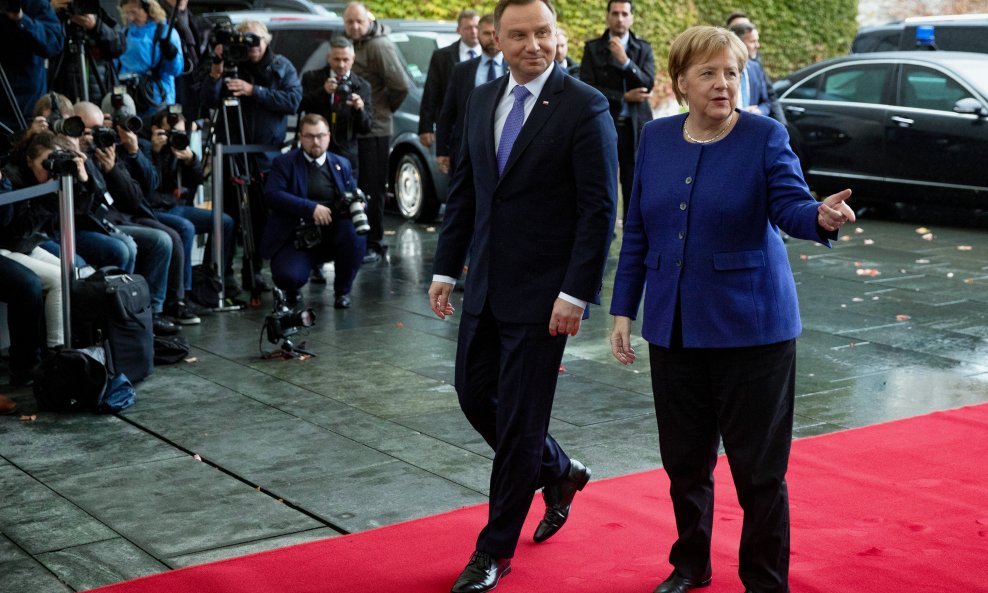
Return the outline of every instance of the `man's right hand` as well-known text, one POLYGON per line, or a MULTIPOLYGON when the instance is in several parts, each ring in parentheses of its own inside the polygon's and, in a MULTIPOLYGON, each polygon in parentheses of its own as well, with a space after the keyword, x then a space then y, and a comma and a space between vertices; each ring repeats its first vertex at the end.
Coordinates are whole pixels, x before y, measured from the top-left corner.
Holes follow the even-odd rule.
POLYGON ((449 302, 449 297, 453 291, 454 285, 446 282, 438 281, 433 281, 428 292, 429 296, 430 307, 437 317, 443 319, 454 314, 455 310, 449 302))
POLYGON ((326 79, 324 86, 324 90, 327 94, 332 95, 335 93, 338 86, 337 80, 333 76, 326 79))
POLYGON ((437 168, 443 173, 448 175, 450 170, 450 156, 437 156, 436 159, 437 164, 437 168))
POLYGON ((429 148, 431 147, 435 140, 435 133, 420 133, 419 138, 421 143, 424 147, 429 148))
POLYGON ((332 223, 331 209, 321 204, 317 204, 313 212, 313 219, 316 225, 325 226, 332 223))

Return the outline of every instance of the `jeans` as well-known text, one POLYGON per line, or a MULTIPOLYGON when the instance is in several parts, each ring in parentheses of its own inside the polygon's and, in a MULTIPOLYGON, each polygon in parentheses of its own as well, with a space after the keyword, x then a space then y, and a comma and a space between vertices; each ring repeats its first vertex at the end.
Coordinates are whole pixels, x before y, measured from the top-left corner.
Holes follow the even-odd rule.
POLYGON ((98 231, 78 230, 76 234, 76 252, 96 269, 108 266, 118 267, 132 274, 135 270, 138 249, 135 240, 125 233, 119 232, 109 235, 98 231))
POLYGON ((26 374, 40 364, 45 333, 43 291, 39 277, 26 267, 6 257, 0 257, 0 301, 7 303, 7 321, 10 338, 10 367, 12 374, 19 375, 26 374))
MULTIPOLYGON (((157 213, 160 221, 176 230, 182 238, 185 255, 185 291, 191 290, 192 263, 191 259, 193 242, 196 234, 207 234, 209 238, 207 242, 204 260, 211 262, 213 233, 213 211, 189 206, 180 205, 157 213)), ((222 218, 224 273, 232 271, 234 220, 228 215, 223 213, 222 218)))
POLYGON ((162 313, 168 284, 168 271, 171 259, 172 247, 172 241, 169 235, 163 231, 140 225, 118 225, 119 229, 132 238, 137 245, 138 253, 136 271, 146 278, 151 292, 152 309, 155 314, 162 313))

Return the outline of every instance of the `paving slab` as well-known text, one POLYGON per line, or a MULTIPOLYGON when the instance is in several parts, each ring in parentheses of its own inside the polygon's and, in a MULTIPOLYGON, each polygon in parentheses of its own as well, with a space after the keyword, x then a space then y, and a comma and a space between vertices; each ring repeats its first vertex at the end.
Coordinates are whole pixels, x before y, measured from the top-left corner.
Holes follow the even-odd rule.
POLYGON ((81 591, 158 573, 168 569, 166 565, 160 562, 127 540, 119 537, 112 539, 63 549, 38 555, 38 560, 50 571, 74 590, 81 591))

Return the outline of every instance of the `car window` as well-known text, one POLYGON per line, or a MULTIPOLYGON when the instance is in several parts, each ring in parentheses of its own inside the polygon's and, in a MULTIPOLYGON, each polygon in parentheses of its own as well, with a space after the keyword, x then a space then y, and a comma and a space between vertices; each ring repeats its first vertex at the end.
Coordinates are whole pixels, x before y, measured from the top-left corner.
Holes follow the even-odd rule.
POLYGON ((273 39, 271 45, 273 51, 286 57, 296 68, 300 75, 309 70, 317 69, 326 65, 326 58, 331 38, 343 32, 329 29, 307 29, 301 31, 297 29, 277 29, 272 32, 273 39))
POLYGON ((901 31, 897 30, 891 31, 880 30, 860 33, 853 41, 851 53, 864 53, 869 52, 892 51, 899 49, 899 44, 901 35, 901 31))
POLYGON ((455 34, 416 32, 396 32, 388 36, 394 42, 406 71, 414 84, 419 87, 424 87, 432 54, 438 48, 447 46, 459 38, 455 34))
POLYGON ((859 103, 878 104, 882 102, 883 93, 891 72, 891 64, 860 64, 830 70, 822 74, 823 78, 817 99, 821 100, 859 103))
POLYGON ((955 103, 960 99, 970 97, 970 93, 954 80, 942 72, 929 68, 913 65, 905 65, 900 83, 899 104, 905 107, 911 107, 944 111, 952 111, 955 103))

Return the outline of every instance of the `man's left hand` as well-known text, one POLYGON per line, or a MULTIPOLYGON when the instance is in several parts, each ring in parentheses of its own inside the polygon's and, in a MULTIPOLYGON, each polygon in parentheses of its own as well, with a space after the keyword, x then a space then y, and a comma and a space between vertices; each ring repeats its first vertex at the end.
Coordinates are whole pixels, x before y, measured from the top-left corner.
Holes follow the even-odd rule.
POLYGON ((140 149, 137 134, 122 126, 115 126, 120 139, 120 144, 130 156, 136 155, 140 149))
POLYGON ((578 332, 581 325, 584 309, 561 298, 557 298, 554 304, 549 324, 549 333, 553 336, 564 334, 575 336, 578 332))
POLYGON ((350 100, 348 103, 354 110, 359 111, 363 110, 365 104, 359 94, 353 93, 350 100))
POLYGON ((95 157, 103 173, 108 172, 114 168, 116 159, 115 146, 111 146, 105 149, 96 148, 94 151, 95 157))
POLYGON ((233 95, 238 97, 243 96, 252 96, 254 93, 254 85, 240 79, 229 79, 226 84, 228 89, 232 92, 233 95))
MULTIPOLYGON (((97 24, 96 16, 92 14, 84 14, 82 15, 71 15, 69 18, 70 21, 88 31, 94 29, 97 24)), ((52 3, 54 7, 54 2, 52 2, 52 3)))
POLYGON ((624 93, 624 100, 628 103, 640 103, 646 101, 651 94, 648 88, 644 87, 630 89, 624 93))

